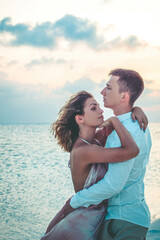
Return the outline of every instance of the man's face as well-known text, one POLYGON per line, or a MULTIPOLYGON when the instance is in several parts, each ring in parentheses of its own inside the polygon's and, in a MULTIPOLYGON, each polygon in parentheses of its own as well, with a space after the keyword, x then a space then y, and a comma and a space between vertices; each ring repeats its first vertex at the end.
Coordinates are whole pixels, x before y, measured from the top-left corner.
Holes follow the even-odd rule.
POLYGON ((118 76, 114 76, 112 75, 110 76, 105 88, 101 91, 101 93, 103 96, 104 106, 109 108, 113 109, 119 105, 120 104, 121 94, 119 92, 119 86, 118 81, 119 77, 118 76))

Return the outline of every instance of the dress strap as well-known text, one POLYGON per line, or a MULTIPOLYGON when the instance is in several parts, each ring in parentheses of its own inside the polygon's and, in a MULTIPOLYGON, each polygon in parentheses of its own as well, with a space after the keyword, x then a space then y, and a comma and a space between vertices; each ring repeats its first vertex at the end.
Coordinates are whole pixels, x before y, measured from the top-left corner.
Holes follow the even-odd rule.
POLYGON ((89 142, 84 139, 80 137, 79 137, 81 140, 89 145, 91 145, 89 142))

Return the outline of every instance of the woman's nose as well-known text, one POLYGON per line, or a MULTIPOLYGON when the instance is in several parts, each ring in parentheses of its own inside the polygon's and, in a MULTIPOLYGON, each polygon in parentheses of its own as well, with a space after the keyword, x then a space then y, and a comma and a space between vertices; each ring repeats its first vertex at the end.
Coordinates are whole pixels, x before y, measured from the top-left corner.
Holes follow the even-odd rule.
POLYGON ((100 107, 100 113, 103 113, 104 112, 100 107))

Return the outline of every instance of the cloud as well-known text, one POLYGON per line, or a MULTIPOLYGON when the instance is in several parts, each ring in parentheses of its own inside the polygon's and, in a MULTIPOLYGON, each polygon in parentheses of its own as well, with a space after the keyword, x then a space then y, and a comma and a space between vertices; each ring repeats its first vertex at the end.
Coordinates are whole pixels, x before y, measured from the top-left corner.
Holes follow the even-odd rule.
POLYGON ((91 46, 96 47, 96 45, 102 44, 104 40, 103 39, 103 38, 98 36, 96 32, 96 27, 95 25, 90 23, 88 19, 84 20, 80 18, 76 18, 75 16, 70 15, 66 15, 66 16, 59 20, 54 24, 54 27, 57 32, 57 35, 65 37, 65 39, 75 42, 79 41, 83 41, 87 43, 91 46))
POLYGON ((17 64, 19 62, 15 60, 11 60, 13 61, 8 62, 7 67, 9 67, 17 64))
POLYGON ((155 90, 147 88, 146 87, 140 99, 141 102, 143 102, 143 106, 147 107, 150 106, 159 104, 160 100, 160 95, 159 91, 160 92, 159 90, 155 90))
POLYGON ((160 102, 160 89, 156 90, 149 88, 146 87, 144 90, 144 91, 138 100, 136 101, 136 105, 141 106, 147 115, 150 121, 154 121, 159 122, 160 120, 160 102))
POLYGON ((140 41, 137 37, 132 35, 133 36, 128 36, 127 38, 123 39, 121 37, 117 37, 109 42, 107 43, 106 44, 106 48, 108 49, 121 48, 125 48, 129 50, 134 50, 139 47, 146 47, 147 45, 147 43, 143 41, 140 41))
POLYGON ((39 59, 34 59, 30 61, 30 62, 25 65, 26 69, 28 69, 28 70, 34 67, 35 66, 43 65, 54 64, 52 63, 59 64, 63 64, 67 63, 67 61, 63 59, 56 59, 56 60, 53 58, 48 58, 44 56, 43 56, 39 59))
POLYGON ((7 73, 0 72, 0 123, 40 123, 51 122, 55 120, 56 116, 60 109, 69 98, 73 94, 79 91, 84 90, 88 91, 94 94, 96 91, 100 95, 98 91, 100 84, 96 83, 91 79, 86 77, 86 78, 79 79, 73 83, 67 82, 62 88, 52 89, 46 84, 39 84, 35 85, 27 84, 22 84, 12 80, 8 79, 7 73))
POLYGON ((82 77, 84 78, 79 79, 72 83, 70 82, 66 82, 64 86, 60 89, 63 91, 66 91, 70 93, 74 93, 73 94, 77 92, 82 90, 86 90, 86 89, 91 91, 92 92, 94 91, 97 86, 98 88, 98 83, 97 85, 94 81, 93 83, 93 80, 87 77, 82 77))
POLYGON ((52 24, 48 22, 43 23, 39 25, 38 24, 33 28, 26 24, 19 24, 13 25, 9 22, 11 22, 11 18, 4 18, 0 23, 0 32, 8 32, 12 34, 15 38, 10 40, 10 45, 12 46, 16 46, 27 45, 37 47, 47 47, 49 48, 54 46, 55 44, 54 38, 50 32, 52 32, 52 24))
POLYGON ((56 62, 56 64, 65 64, 67 61, 63 59, 58 59, 54 62, 56 62))
POLYGON ((154 81, 152 80, 145 80, 145 83, 148 84, 154 84, 154 81))
MULTIPOLYGON (((134 49, 138 47, 147 46, 144 42, 139 40, 136 36, 128 36, 125 40, 118 36, 114 39, 110 41, 105 40, 104 36, 98 35, 97 31, 97 27, 95 23, 91 23, 88 19, 84 19, 70 15, 66 15, 54 23, 50 22, 46 22, 38 24, 34 27, 23 23, 13 25, 11 22, 11 18, 5 18, 0 21, 0 33, 5 34, 7 33, 12 35, 5 44, 11 46, 21 46, 25 45, 34 47, 39 48, 44 48, 53 49, 58 46, 58 39, 63 38, 71 44, 84 43, 90 47, 96 50, 100 50, 124 47, 128 49, 134 49)), ((0 44, 4 46, 4 41, 1 41, 0 44)))
POLYGON ((28 101, 29 98, 35 98, 35 100, 38 96, 42 95, 42 88, 39 88, 37 84, 37 86, 26 84, 25 85, 9 79, 8 78, 7 74, 0 72, 0 99, 1 103, 16 101, 20 99, 22 102, 26 100, 28 101))
POLYGON ((93 47, 95 47, 103 42, 103 38, 97 36, 96 30, 96 26, 88 21, 90 20, 84 20, 71 15, 67 15, 62 18, 54 23, 49 22, 45 22, 41 24, 38 24, 33 28, 26 24, 21 24, 11 25, 11 18, 4 18, 0 23, 0 33, 6 32, 11 33, 16 38, 10 40, 10 46, 16 46, 27 45, 37 47, 53 48, 57 45, 57 40, 59 37, 63 37, 67 40, 74 42, 79 42, 81 41, 86 43, 93 47))
POLYGON ((102 3, 105 3, 113 1, 114 0, 101 0, 102 3))
POLYGON ((49 86, 45 85, 37 84, 38 85, 23 84, 13 81, 11 81, 5 73, 0 73, 0 112, 1 110, 0 121, 2 123, 43 123, 47 122, 52 121, 56 113, 56 104, 55 100, 52 95, 46 93, 46 88, 49 86))
POLYGON ((58 88, 52 92, 55 96, 63 96, 70 97, 71 95, 83 90, 87 91, 93 95, 97 100, 102 100, 102 98, 100 94, 101 90, 105 87, 106 83, 106 80, 102 80, 102 81, 98 83, 93 81, 91 78, 87 77, 83 77, 79 79, 78 79, 73 82, 71 82, 67 81, 62 87, 58 88))
POLYGON ((129 36, 129 37, 122 41, 122 43, 129 47, 133 47, 132 48, 141 46, 142 44, 138 39, 137 37, 133 36, 129 36))
POLYGON ((26 68, 29 69, 37 65, 43 65, 48 64, 46 65, 53 63, 54 61, 54 59, 52 58, 47 58, 43 56, 43 57, 40 58, 42 59, 34 59, 27 64, 26 63, 26 68))
MULTIPOLYGON (((0 123, 50 123, 55 120, 58 113, 60 109, 69 98, 73 94, 81 90, 85 90, 91 93, 96 99, 100 104, 101 107, 103 107, 102 97, 100 92, 105 85, 105 79, 98 83, 87 77, 76 80, 73 83, 69 82, 65 83, 63 87, 55 89, 51 89, 51 87, 46 84, 39 84, 35 85, 27 84, 22 84, 12 80, 8 79, 8 75, 0 71, 0 123)), ((154 92, 152 89, 146 88, 143 94, 137 102, 136 105, 141 106, 145 111, 149 117, 150 121, 160 121, 159 105, 160 99, 160 94, 154 92)), ((105 111, 105 116, 108 117, 110 113, 106 108, 105 111)))

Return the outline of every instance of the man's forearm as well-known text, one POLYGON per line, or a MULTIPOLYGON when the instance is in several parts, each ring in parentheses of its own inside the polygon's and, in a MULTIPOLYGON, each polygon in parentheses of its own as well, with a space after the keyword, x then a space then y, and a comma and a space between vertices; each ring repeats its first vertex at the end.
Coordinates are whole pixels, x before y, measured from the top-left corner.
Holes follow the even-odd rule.
POLYGON ((83 189, 83 190, 75 194, 71 199, 70 204, 73 208, 77 208, 81 206, 86 207, 90 206, 92 204, 98 204, 104 200, 110 198, 114 195, 120 192, 121 190, 124 186, 127 180, 134 162, 134 158, 130 160, 122 163, 115 163, 109 164, 109 169, 108 171, 102 180, 87 189, 83 189))
POLYGON ((88 207, 92 204, 98 204, 104 200, 107 199, 117 193, 117 190, 112 188, 112 187, 106 189, 106 186, 105 179, 102 179, 102 180, 95 184, 89 188, 87 189, 83 189, 83 190, 76 193, 71 199, 70 203, 71 207, 76 208, 81 207, 79 206, 88 207))

